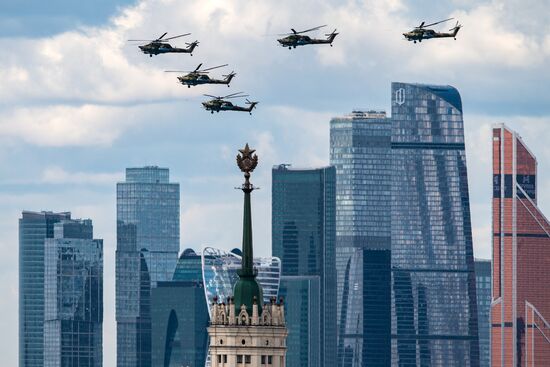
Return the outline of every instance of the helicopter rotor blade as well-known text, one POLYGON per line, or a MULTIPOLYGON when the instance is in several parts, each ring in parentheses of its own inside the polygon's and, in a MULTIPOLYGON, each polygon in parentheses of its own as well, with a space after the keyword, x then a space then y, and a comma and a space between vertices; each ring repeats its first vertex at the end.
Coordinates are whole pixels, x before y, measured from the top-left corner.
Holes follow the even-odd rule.
POLYGON ((165 41, 170 40, 181 37, 190 35, 192 33, 185 33, 187 34, 183 34, 171 37, 164 39, 165 41))
POLYGON ((296 32, 293 30, 295 34, 299 34, 308 32, 316 30, 327 26, 328 25, 320 25, 322 26, 318 26, 313 28, 298 32, 296 32))
POLYGON ((167 33, 166 31, 164 34, 160 36, 157 40, 161 40, 167 33))
POLYGON ((228 97, 230 98, 237 95, 244 93, 245 92, 235 92, 237 93, 233 93, 225 96, 222 98, 228 98, 228 97))
POLYGON ((126 41, 131 42, 153 42, 157 40, 140 40, 134 39, 130 39, 126 41))
POLYGON ((228 64, 224 64, 222 65, 221 65, 213 67, 207 68, 200 71, 202 72, 207 72, 207 71, 223 67, 228 66, 228 64))
POLYGON ((202 63, 200 63, 196 68, 194 71, 195 72, 199 70, 202 65, 202 63))
POLYGON ((210 95, 208 94, 203 94, 204 96, 209 97, 216 99, 221 99, 224 97, 210 95))
POLYGON ((423 28, 425 24, 425 21, 422 21, 420 25, 419 24, 418 28, 423 28))
POLYGON ((440 21, 430 24, 426 25, 423 25, 424 28, 427 27, 433 26, 441 23, 446 22, 455 18, 450 18, 440 21))

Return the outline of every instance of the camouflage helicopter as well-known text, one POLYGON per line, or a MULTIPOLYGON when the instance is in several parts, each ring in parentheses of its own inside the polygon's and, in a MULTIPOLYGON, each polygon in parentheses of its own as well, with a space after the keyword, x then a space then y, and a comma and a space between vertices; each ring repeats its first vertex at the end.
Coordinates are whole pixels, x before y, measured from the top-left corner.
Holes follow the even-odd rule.
POLYGON ((185 44, 189 47, 183 48, 179 48, 171 46, 167 41, 181 37, 190 35, 191 33, 184 34, 167 38, 162 38, 168 33, 166 32, 158 38, 154 40, 127 40, 133 42, 150 42, 144 45, 138 46, 141 51, 145 54, 149 54, 150 58, 154 55, 162 54, 167 53, 188 53, 192 56, 193 50, 198 46, 199 42, 195 41, 190 43, 185 44))
POLYGON ((432 29, 428 29, 426 28, 432 26, 454 19, 450 18, 445 20, 439 21, 431 24, 425 25, 424 21, 420 25, 409 32, 403 33, 407 41, 420 42, 424 39, 439 38, 454 38, 456 41, 456 36, 458 32, 462 26, 461 26, 457 20, 456 26, 448 30, 452 33, 437 32, 432 29))
POLYGON ((327 39, 318 39, 312 38, 306 35, 301 34, 316 30, 327 26, 325 25, 316 27, 299 32, 294 29, 291 29, 292 33, 280 34, 282 36, 287 36, 277 40, 283 47, 287 47, 290 49, 298 47, 296 46, 301 46, 313 44, 329 44, 332 48, 332 43, 338 34, 335 29, 332 33, 326 34, 327 39))
POLYGON ((246 104, 250 106, 244 107, 235 105, 226 99, 248 97, 241 92, 237 92, 223 97, 210 95, 206 94, 203 96, 211 97, 212 99, 208 101, 202 102, 203 107, 208 111, 209 111, 213 114, 215 112, 219 113, 221 111, 236 111, 249 112, 250 116, 252 111, 259 102, 252 102, 246 99, 246 104))
POLYGON ((197 66, 195 70, 191 71, 184 71, 170 70, 164 72, 177 72, 181 73, 185 72, 189 74, 176 77, 180 83, 189 87, 204 84, 226 84, 229 88, 229 84, 236 74, 232 70, 232 72, 226 75, 222 75, 225 79, 217 79, 211 78, 207 75, 209 71, 218 68, 227 66, 228 64, 218 66, 204 69, 201 70, 202 63, 197 66))

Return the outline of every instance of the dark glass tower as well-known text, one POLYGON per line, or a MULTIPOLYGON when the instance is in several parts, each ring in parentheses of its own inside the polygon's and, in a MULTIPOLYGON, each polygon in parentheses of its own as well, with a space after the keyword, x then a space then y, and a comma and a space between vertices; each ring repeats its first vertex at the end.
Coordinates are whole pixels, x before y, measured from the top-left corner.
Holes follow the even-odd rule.
POLYGON ((62 213, 24 211, 19 221, 19 367, 44 366, 44 327, 44 279, 45 239, 54 237, 54 224, 65 219, 70 219, 70 213, 66 212, 62 213))
POLYGON ((396 83, 392 83, 392 159, 391 212, 392 318, 392 366, 479 366, 478 325, 474 266, 461 97, 454 87, 396 83))
POLYGON ((103 240, 93 238, 93 229, 91 220, 86 220, 64 220, 54 225, 54 238, 47 238, 45 244, 45 292, 44 345, 44 367, 68 366, 102 367, 102 332, 103 310, 103 240))
POLYGON ((285 317, 289 333, 287 340, 286 367, 314 367, 323 365, 321 361, 321 333, 323 328, 322 321, 319 316, 322 303, 322 298, 320 292, 320 276, 282 276, 279 295, 285 299, 285 309, 286 313, 285 317))
POLYGON ((355 111, 348 116, 333 118, 330 123, 330 162, 336 169, 336 253, 338 317, 338 366, 343 367, 354 366, 386 366, 390 364, 391 348, 390 320, 391 306, 390 289, 391 269, 390 265, 391 231, 390 201, 391 161, 391 122, 382 111, 355 111))
POLYGON ((151 367, 151 288, 156 286, 157 282, 171 279, 178 259, 179 243, 179 183, 169 183, 169 170, 165 168, 154 167, 128 168, 126 172, 126 181, 117 184, 117 240, 116 263, 116 309, 117 331, 117 367, 151 367))
POLYGON ((487 260, 476 259, 475 264, 477 303, 478 307, 478 324, 480 353, 480 367, 490 367, 491 345, 490 341, 491 325, 490 319, 491 297, 491 261, 487 260))
MULTIPOLYGON (((287 357, 288 366, 305 366, 303 356, 308 350, 314 355, 316 351, 320 351, 320 356, 309 362, 311 366, 336 366, 336 360, 336 291, 335 242, 335 167, 329 167, 314 169, 292 169, 284 165, 274 166, 272 173, 272 254, 280 258, 282 263, 282 276, 292 276, 286 280, 286 289, 290 291, 298 287, 308 294, 312 292, 312 288, 303 288, 307 285, 303 279, 298 282, 290 280, 296 276, 318 276, 320 283, 321 306, 319 312, 301 320, 306 325, 299 325, 289 322, 289 343, 297 338, 293 333, 295 329, 312 333, 299 343, 306 343, 302 352, 294 352, 298 345, 289 346, 287 357), (308 329, 307 325, 310 321, 321 326, 319 331, 313 327, 308 329), (314 322, 308 318, 318 318, 314 322)), ((287 312, 290 318, 295 317, 297 321, 303 314, 306 300, 287 303, 287 312), (302 307, 295 310, 291 307, 302 307)))
POLYGON ((209 317, 202 278, 201 256, 190 249, 186 249, 180 257, 172 281, 157 282, 157 287, 152 289, 152 365, 160 367, 204 366, 207 354, 207 329, 209 317))

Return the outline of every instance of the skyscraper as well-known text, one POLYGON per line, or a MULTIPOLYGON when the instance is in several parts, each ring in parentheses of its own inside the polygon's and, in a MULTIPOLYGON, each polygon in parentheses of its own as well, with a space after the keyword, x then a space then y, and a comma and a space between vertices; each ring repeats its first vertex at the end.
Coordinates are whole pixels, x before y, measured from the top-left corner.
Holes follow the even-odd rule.
POLYGON ((478 310, 478 327, 480 351, 480 367, 490 367, 490 355, 491 351, 490 338, 491 325, 490 320, 491 296, 491 260, 486 260, 476 259, 475 262, 476 284, 476 290, 478 310))
POLYGON ((151 297, 152 319, 152 365, 160 367, 170 367, 193 366, 204 367, 207 354, 207 327, 209 318, 202 277, 201 257, 191 249, 186 249, 179 258, 172 280, 168 281, 157 282, 157 287, 153 288, 151 297))
POLYGON ((491 307, 491 366, 513 367, 518 366, 550 366, 550 281, 550 223, 537 206, 537 160, 517 133, 502 125, 493 128, 493 301, 491 307))
POLYGON ((44 327, 44 274, 45 238, 54 238, 54 224, 65 219, 70 219, 70 213, 37 212, 23 211, 22 216, 19 220, 19 367, 44 367, 44 327))
POLYGON ((102 367, 103 279, 103 240, 93 238, 92 220, 86 220, 64 220, 54 224, 54 238, 47 238, 45 244, 45 278, 44 367, 78 366, 87 367, 102 367))
POLYGON ((321 312, 322 300, 320 292, 321 284, 319 276, 316 275, 312 276, 282 276, 279 295, 285 300, 285 317, 289 334, 287 338, 287 346, 286 367, 314 367, 322 365, 321 358, 321 351, 322 345, 321 340, 322 324, 323 320, 319 317, 321 312))
POLYGON ((391 267, 390 259, 391 237, 390 194, 391 184, 391 122, 382 111, 353 111, 350 115, 331 119, 330 125, 330 162, 336 169, 336 263, 337 275, 338 367, 378 366, 389 365, 391 353, 390 291, 391 267))
POLYGON ((336 279, 335 254, 335 198, 336 172, 334 167, 329 167, 314 169, 292 169, 285 165, 274 166, 272 173, 272 254, 281 259, 283 276, 287 277, 284 290, 290 292, 302 292, 302 296, 290 297, 294 300, 287 304, 286 311, 289 318, 307 324, 299 325, 293 322, 289 323, 290 341, 294 340, 287 354, 287 365, 306 366, 308 359, 303 357, 310 353, 309 366, 336 366, 336 317, 336 279), (321 296, 314 304, 308 303, 308 297, 315 293, 315 287, 309 277, 318 277, 320 289, 316 292, 321 296), (317 302, 323 303, 318 312, 314 312, 305 317, 300 318, 308 307, 318 307, 317 302), (300 340, 293 333, 295 329, 301 333, 311 333, 300 340), (319 331, 314 325, 320 325, 319 331), (320 356, 314 357, 318 351, 320 356))
POLYGON ((392 118, 391 242, 392 290, 392 366, 479 366, 476 290, 473 253, 461 97, 454 87, 399 83, 392 83, 392 118))
POLYGON ((126 172, 126 181, 117 184, 117 239, 116 262, 116 309, 117 331, 117 367, 151 367, 151 288, 156 286, 157 282, 171 279, 178 259, 179 243, 179 184, 169 182, 169 170, 165 168, 154 167, 128 168, 126 172))

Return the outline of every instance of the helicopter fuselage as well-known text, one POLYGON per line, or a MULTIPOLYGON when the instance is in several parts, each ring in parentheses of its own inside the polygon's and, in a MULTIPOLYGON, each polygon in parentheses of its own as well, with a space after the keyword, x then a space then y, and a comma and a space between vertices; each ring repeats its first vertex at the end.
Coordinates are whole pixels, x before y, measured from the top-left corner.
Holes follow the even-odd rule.
POLYGON ((182 76, 180 76, 177 78, 181 84, 186 85, 189 87, 198 85, 209 84, 222 84, 229 85, 231 81, 235 75, 234 73, 229 74, 226 78, 222 79, 218 79, 210 78, 207 74, 193 72, 182 76))
POLYGON ((451 33, 439 32, 433 31, 435 30, 429 29, 417 28, 409 32, 403 33, 403 35, 407 41, 420 42, 425 39, 442 38, 455 38, 461 26, 457 25, 452 31, 451 33))
POLYGON ((248 107, 246 107, 235 105, 229 101, 214 99, 206 102, 202 102, 204 108, 212 113, 216 112, 225 111, 236 111, 247 112, 251 113, 257 103, 258 102, 250 102, 248 107))
POLYGON ((337 34, 338 33, 329 34, 327 39, 318 39, 312 38, 306 35, 292 34, 286 37, 277 40, 281 46, 291 48, 295 48, 298 46, 303 46, 313 44, 330 44, 332 47, 332 43, 337 34))
POLYGON ((196 43, 192 43, 186 48, 180 48, 174 47, 167 43, 163 42, 151 42, 151 43, 137 47, 145 54, 147 54, 151 56, 156 55, 168 53, 189 53, 192 55, 193 51, 197 45, 196 43))

